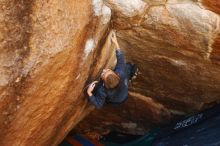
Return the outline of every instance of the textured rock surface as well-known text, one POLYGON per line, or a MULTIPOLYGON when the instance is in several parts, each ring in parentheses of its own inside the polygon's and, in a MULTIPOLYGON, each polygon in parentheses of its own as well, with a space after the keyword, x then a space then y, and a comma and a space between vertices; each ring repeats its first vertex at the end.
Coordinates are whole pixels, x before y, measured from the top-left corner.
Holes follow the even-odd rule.
MULTIPOLYGON (((219 39, 218 35, 220 31, 219 15, 201 8, 198 3, 191 1, 185 1, 169 0, 165 2, 163 1, 146 1, 147 8, 144 8, 142 15, 134 16, 127 15, 129 23, 125 23, 119 19, 124 15, 119 15, 122 9, 117 9, 116 5, 111 5, 116 12, 114 14, 115 29, 117 29, 120 40, 120 44, 125 51, 128 59, 138 64, 140 68, 141 75, 140 75, 132 88, 132 91, 140 93, 144 95, 152 97, 164 104, 170 109, 177 109, 187 111, 191 111, 200 109, 205 105, 219 100, 220 78, 219 74, 220 68, 218 65, 219 39)), ((140 12, 141 10, 137 7, 140 12)))
POLYGON ((118 31, 119 42, 125 54, 127 59, 138 64, 141 73, 131 87, 130 98, 125 104, 117 108, 108 105, 103 110, 93 112, 80 126, 81 130, 92 128, 102 133, 104 128, 113 126, 127 132, 134 132, 142 133, 148 130, 148 125, 169 121, 171 114, 183 114, 204 108, 218 102, 220 98, 220 66, 220 30, 219 5, 218 0, 142 0, 105 0, 105 4, 100 0, 69 0, 61 1, 57 0, 49 1, 32 0, 28 1, 2 0, 0 4, 0 92, 0 146, 6 146, 11 145, 15 146, 22 145, 57 145, 71 129, 94 109, 87 101, 83 93, 85 85, 90 81, 97 78, 101 70, 106 67, 114 67, 115 57, 108 35, 112 27, 118 31), (109 26, 110 16, 113 22, 109 26), (91 126, 88 121, 94 123, 91 126))
POLYGON ((103 135, 111 131, 112 130, 116 130, 124 133, 135 134, 141 135, 147 132, 151 128, 157 126, 158 124, 162 124, 169 123, 171 117, 170 113, 164 106, 150 98, 136 93, 130 92, 129 95, 129 99, 125 103, 120 106, 110 105, 106 105, 103 109, 94 111, 89 114, 74 130, 74 132, 81 133, 91 138, 94 138, 94 136, 103 135))
POLYGON ((176 115, 183 115, 192 112, 197 111, 210 106, 220 101, 220 65, 219 67, 220 56, 219 52, 220 46, 219 36, 220 32, 219 3, 216 1, 199 1, 197 2, 189 0, 145 0, 144 3, 140 0, 135 1, 131 0, 126 1, 126 4, 119 0, 106 0, 106 5, 112 9, 113 13, 113 26, 117 31, 118 36, 120 40, 120 44, 128 60, 134 62, 139 66, 140 74, 137 79, 133 83, 130 89, 134 94, 124 106, 117 109, 111 106, 106 108, 101 111, 97 111, 88 116, 86 120, 81 123, 77 129, 78 131, 88 132, 90 122, 91 131, 98 131, 98 133, 106 132, 106 126, 110 129, 115 126, 122 131, 130 133, 141 132, 148 130, 148 126, 153 123, 168 122, 171 114, 176 115), (134 126, 128 127, 122 126, 125 121, 134 126), (143 117, 138 117, 138 112, 142 113, 143 117), (154 100, 147 100, 150 96, 154 100), (145 107, 144 110, 140 110, 140 107, 145 107), (146 100, 141 100, 143 96, 146 100), (83 131, 81 127, 86 127, 83 131), (139 101, 131 101, 135 99, 139 101), (157 105, 161 105, 159 109, 157 105), (111 111, 114 111, 113 116, 111 111), (134 116, 128 116, 129 114, 134 116))
POLYGON ((202 6, 203 6, 212 11, 218 14, 220 14, 220 4, 219 0, 200 0, 202 4, 202 6))
POLYGON ((89 0, 80 1, 78 0, 68 0, 62 1, 58 0, 50 1, 40 1, 36 0, 28 1, 4 0, 0 2, 0 51, 0 73, 1 71, 0 83, 0 146, 12 146, 39 145, 46 146, 57 145, 74 125, 78 123, 89 110, 86 106, 88 101, 80 95, 91 72, 95 69, 93 66, 99 53, 107 32, 108 25, 111 15, 111 10, 105 6, 100 2, 93 2, 89 0))

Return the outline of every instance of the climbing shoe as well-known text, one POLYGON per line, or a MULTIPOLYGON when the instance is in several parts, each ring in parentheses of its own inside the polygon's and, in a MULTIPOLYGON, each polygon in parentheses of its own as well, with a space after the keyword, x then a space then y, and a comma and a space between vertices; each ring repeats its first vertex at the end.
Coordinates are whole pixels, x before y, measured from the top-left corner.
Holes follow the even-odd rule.
POLYGON ((138 74, 138 68, 136 64, 132 64, 131 69, 130 80, 136 79, 136 78, 138 74))

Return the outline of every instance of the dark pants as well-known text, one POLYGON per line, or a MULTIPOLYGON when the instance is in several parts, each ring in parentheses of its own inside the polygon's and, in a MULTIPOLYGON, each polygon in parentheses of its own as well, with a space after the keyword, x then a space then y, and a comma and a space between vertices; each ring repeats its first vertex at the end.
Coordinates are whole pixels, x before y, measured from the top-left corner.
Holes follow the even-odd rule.
POLYGON ((129 62, 127 63, 126 64, 126 71, 128 79, 128 80, 132 80, 131 79, 133 75, 132 76, 133 65, 129 62))

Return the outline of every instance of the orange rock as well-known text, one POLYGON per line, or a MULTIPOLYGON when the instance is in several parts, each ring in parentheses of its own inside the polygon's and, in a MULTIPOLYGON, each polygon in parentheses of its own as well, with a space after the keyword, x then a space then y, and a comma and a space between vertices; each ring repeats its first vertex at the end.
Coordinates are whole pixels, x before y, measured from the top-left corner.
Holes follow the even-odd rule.
MULTIPOLYGON (((1 73, 0 82, 0 140, 0 146, 37 145, 41 146, 51 145, 57 145, 64 137, 80 120, 90 109, 87 105, 87 99, 81 95, 87 80, 90 79, 90 74, 94 69, 94 64, 104 41, 103 36, 108 34, 108 25, 111 15, 111 11, 104 4, 94 3, 88 0, 78 1, 80 0, 54 1, 25 1, 3 0, 0 5, 1 9, 0 42, 1 50, 0 69, 1 73)), ((106 55, 107 59, 111 54, 106 55)))
POLYGON ((134 134, 142 134, 150 129, 152 124, 169 122, 171 115, 182 115, 203 109, 212 105, 220 101, 220 86, 219 49, 220 19, 218 13, 218 2, 202 1, 212 12, 199 7, 199 3, 185 0, 170 0, 166 1, 162 0, 153 1, 147 0, 143 1, 139 0, 129 0, 124 3, 119 0, 105 0, 106 4, 112 9, 113 13, 112 21, 113 25, 117 32, 122 49, 125 53, 127 60, 134 62, 139 66, 140 72, 137 78, 130 87, 131 92, 128 101, 122 105, 117 107, 112 106, 108 106, 92 113, 75 129, 77 132, 84 133, 88 130, 95 131, 101 134, 106 130, 116 129, 123 132, 134 134))
MULTIPOLYGON (((154 1, 146 0, 129 0, 125 2, 117 0, 106 0, 105 3, 101 0, 31 1, 2 0, 0 4, 0 74, 0 142, 0 146, 37 145, 57 145, 66 136, 68 132, 94 109, 88 102, 84 94, 85 86, 91 81, 98 78, 103 68, 113 68, 115 63, 115 56, 109 36, 111 27, 117 30, 120 45, 125 54, 127 60, 135 63, 139 66, 140 74, 130 88, 130 99, 124 104, 118 108, 106 107, 96 114, 90 113, 95 119, 94 123, 99 123, 100 127, 113 126, 124 131, 134 133, 145 133, 151 124, 168 122, 172 115, 180 115, 199 110, 212 105, 220 101, 219 38, 220 30, 219 5, 218 1, 204 0, 199 2, 184 0, 158 0, 154 1), (134 103, 139 106, 134 107, 134 103)), ((90 125, 85 120, 82 124, 87 129, 90 125)), ((100 133, 108 131, 104 129, 100 133)))
POLYGON ((220 2, 217 0, 202 0, 202 4, 210 10, 220 15, 220 2))
MULTIPOLYGON (((139 66, 141 74, 138 77, 131 89, 131 90, 153 98, 165 105, 171 110, 177 110, 185 112, 191 112, 202 108, 211 104, 219 101, 220 77, 219 75, 220 69, 216 64, 218 56, 218 50, 219 46, 218 42, 219 38, 217 37, 220 32, 220 20, 218 15, 202 8, 195 2, 173 0, 165 1, 157 1, 157 3, 145 0, 147 7, 138 10, 143 12, 140 17, 142 18, 138 24, 129 20, 138 16, 126 15, 116 15, 113 18, 114 26, 118 31, 118 35, 120 42, 122 48, 125 52, 127 59, 134 62, 139 66), (123 20, 128 20, 130 27, 120 27, 128 24, 123 20)), ((127 5, 120 5, 120 10, 115 4, 111 6, 114 8, 113 14, 119 14, 123 12, 122 8, 127 9, 127 5)))

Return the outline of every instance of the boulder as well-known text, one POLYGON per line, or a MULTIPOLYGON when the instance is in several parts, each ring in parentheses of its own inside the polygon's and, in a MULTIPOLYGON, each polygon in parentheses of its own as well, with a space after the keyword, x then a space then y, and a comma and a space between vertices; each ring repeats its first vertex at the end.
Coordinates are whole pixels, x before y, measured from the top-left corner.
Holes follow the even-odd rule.
POLYGON ((0 74, 0 146, 6 146, 11 145, 16 146, 37 145, 41 146, 50 145, 58 145, 71 129, 75 128, 83 133, 91 129, 101 134, 114 128, 118 129, 124 132, 142 134, 149 130, 149 126, 156 124, 163 124, 169 122, 173 115, 185 115, 212 106, 220 101, 220 66, 220 20, 218 0, 201 0, 197 1, 191 0, 104 0, 67 0, 63 1, 57 0, 50 1, 26 0, 1 0, 0 5, 0 74), (109 105, 98 111, 88 101, 85 94, 86 87, 91 81, 98 80, 103 68, 113 68, 116 62, 114 50, 110 40, 111 29, 116 29, 121 49, 125 54, 126 60, 137 64, 140 72, 136 80, 130 85, 129 98, 127 102, 117 107, 109 105), (76 125, 85 118, 86 119, 76 127, 76 125))
POLYGON ((105 4, 112 9, 112 19, 113 27, 117 32, 121 49, 125 52, 126 60, 137 64, 140 72, 136 80, 134 80, 130 86, 130 93, 129 100, 123 105, 117 107, 109 105, 101 110, 93 112, 82 122, 74 129, 89 136, 93 133, 104 134, 110 130, 118 130, 122 132, 134 134, 142 134, 152 128, 154 124, 164 124, 170 121, 171 117, 181 116, 198 111, 202 110, 220 102, 220 73, 220 56, 219 52, 220 44, 220 27, 219 6, 217 1, 209 1, 173 0, 143 0, 129 0, 125 1, 117 0, 106 0, 105 4), (133 126, 123 126, 124 124, 133 126))
MULTIPOLYGON (((83 117, 90 109, 87 105, 87 100, 82 94, 86 84, 91 78, 90 74, 96 69, 94 64, 98 62, 96 58, 98 57, 109 31, 108 27, 111 15, 111 10, 104 5, 102 1, 78 0, 70 0, 62 1, 58 0, 48 1, 38 1, 33 0, 27 1, 23 0, 19 1, 13 0, 4 0, 0 2, 0 9, 1 13, 0 18, 0 70, 1 74, 0 81, 0 141, 1 146, 21 146, 35 145, 50 146, 59 144, 65 136, 83 117)), ((105 56, 110 59, 111 52, 105 56)))
MULTIPOLYGON (((142 0, 131 1, 132 6, 128 7, 127 4, 120 3, 120 0, 107 0, 107 4, 113 11, 113 17, 114 27, 117 31, 120 42, 119 42, 126 55, 128 61, 132 61, 138 65, 140 70, 140 74, 132 86, 131 91, 153 98, 161 103, 171 110, 175 109, 176 110, 188 112, 199 110, 211 104, 219 101, 220 78, 219 73, 220 69, 219 64, 219 50, 220 18, 218 14, 200 7, 202 3, 186 0, 182 1, 176 0, 171 0, 165 1, 161 0, 155 1, 147 1, 143 4, 142 0), (134 12, 134 15, 124 13, 129 7, 134 8, 129 10, 134 12)), ((209 2, 203 1, 204 4, 209 2)), ((218 6, 217 4, 216 11, 218 6)))

